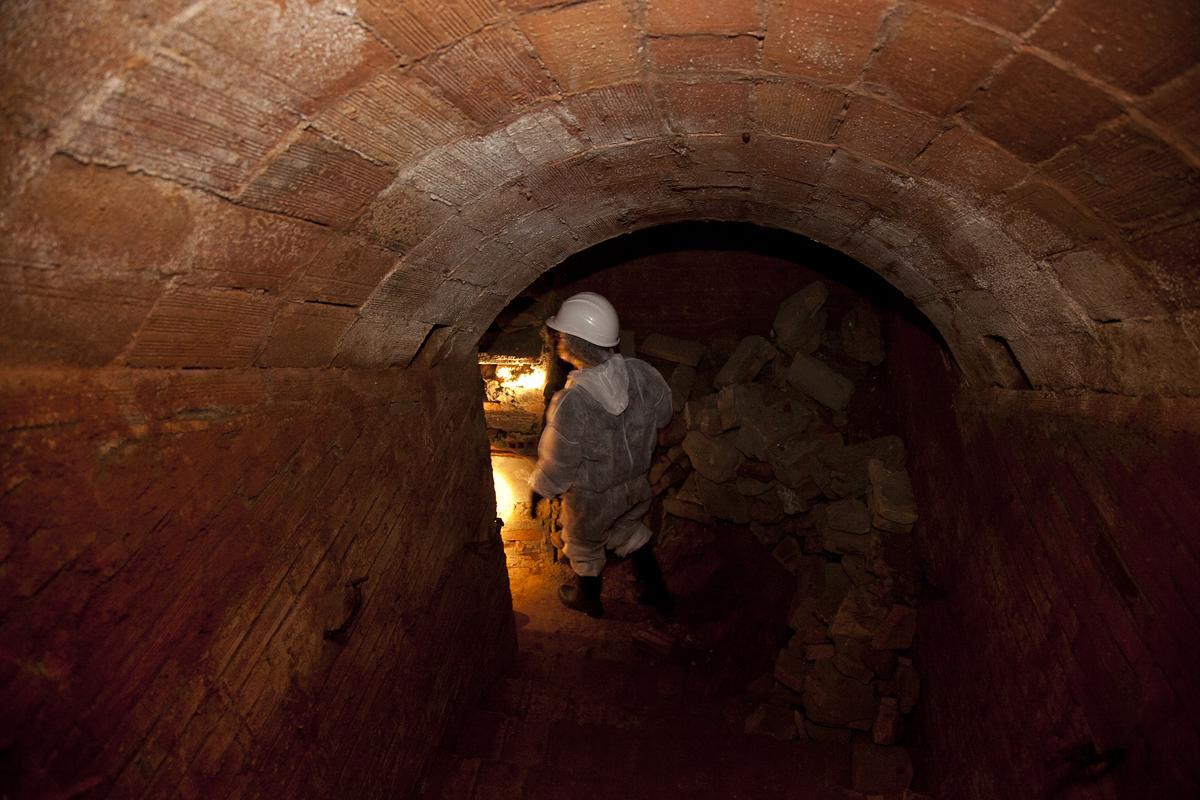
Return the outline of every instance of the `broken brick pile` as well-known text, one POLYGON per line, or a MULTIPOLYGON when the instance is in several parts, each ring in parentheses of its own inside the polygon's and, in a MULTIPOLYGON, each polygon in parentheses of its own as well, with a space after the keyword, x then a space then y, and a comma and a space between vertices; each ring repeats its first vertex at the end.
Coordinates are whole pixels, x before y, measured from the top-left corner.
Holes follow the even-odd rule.
POLYGON ((784 739, 805 738, 854 742, 854 788, 867 793, 904 791, 912 777, 911 759, 900 742, 904 715, 914 709, 920 679, 905 651, 912 646, 916 622, 916 581, 911 533, 918 517, 902 439, 890 435, 850 444, 840 429, 847 426, 846 409, 855 390, 855 382, 826 362, 852 360, 866 370, 885 358, 879 316, 863 301, 843 315, 836 332, 828 330, 827 287, 816 281, 782 302, 769 337, 750 335, 737 342, 723 363, 712 357, 717 347, 655 334, 641 342, 637 354, 659 365, 672 388, 677 416, 660 437, 661 447, 650 474, 655 495, 662 501, 664 534, 669 535, 673 516, 711 525, 719 521, 745 525, 797 579, 789 623, 791 638, 778 654, 773 674, 758 682, 762 703, 746 721, 746 730, 784 739))

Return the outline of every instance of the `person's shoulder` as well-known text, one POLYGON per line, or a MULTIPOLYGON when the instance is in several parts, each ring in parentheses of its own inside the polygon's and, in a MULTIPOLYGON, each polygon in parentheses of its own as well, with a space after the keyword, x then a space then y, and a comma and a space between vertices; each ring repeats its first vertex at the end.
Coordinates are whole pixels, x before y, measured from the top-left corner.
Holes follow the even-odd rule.
POLYGON ((630 369, 636 374, 638 374, 645 380, 652 383, 661 382, 665 384, 666 380, 659 370, 644 360, 633 357, 627 357, 625 360, 630 369))

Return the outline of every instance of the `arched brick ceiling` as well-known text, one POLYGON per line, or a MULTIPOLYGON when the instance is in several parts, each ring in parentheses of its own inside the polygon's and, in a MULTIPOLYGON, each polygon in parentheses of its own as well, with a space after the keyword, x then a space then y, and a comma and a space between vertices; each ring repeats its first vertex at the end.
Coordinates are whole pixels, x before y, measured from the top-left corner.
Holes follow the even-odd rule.
POLYGON ((1200 212, 1200 7, 1190 0, 1136 4, 1121 0, 592 0, 273 0, 80 2, 50 10, 35 2, 11 2, 1 8, 5 156, 1 265, 6 285, 3 336, 9 362, 172 367, 383 366, 409 363, 423 343, 468 348, 513 294, 573 252, 634 229, 686 218, 749 221, 796 232, 848 253, 886 277, 934 322, 973 381, 1004 381, 1003 338, 1036 386, 1200 394, 1200 212))

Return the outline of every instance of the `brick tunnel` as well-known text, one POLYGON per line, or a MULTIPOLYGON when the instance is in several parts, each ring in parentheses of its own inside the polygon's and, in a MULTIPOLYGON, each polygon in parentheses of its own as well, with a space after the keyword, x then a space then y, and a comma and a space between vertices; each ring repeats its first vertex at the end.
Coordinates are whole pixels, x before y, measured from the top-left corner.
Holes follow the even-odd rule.
POLYGON ((1138 4, 1111 0, 139 0, 47 4, 18 0, 0 5, 3 164, 0 206, 3 473, 0 513, 0 792, 6 797, 409 797, 428 784, 441 745, 518 657, 509 582, 496 532, 477 343, 512 300, 561 263, 620 237, 680 223, 723 227, 733 238, 698 289, 676 259, 659 287, 709 314, 704 288, 754 285, 771 309, 790 292, 737 254, 761 236, 795 236, 797 252, 820 245, 882 281, 910 310, 888 323, 886 400, 909 450, 925 594, 912 657, 924 678, 914 718, 916 787, 934 797, 1186 797, 1200 784, 1197 624, 1200 619, 1200 313, 1200 9, 1190 0, 1138 4))

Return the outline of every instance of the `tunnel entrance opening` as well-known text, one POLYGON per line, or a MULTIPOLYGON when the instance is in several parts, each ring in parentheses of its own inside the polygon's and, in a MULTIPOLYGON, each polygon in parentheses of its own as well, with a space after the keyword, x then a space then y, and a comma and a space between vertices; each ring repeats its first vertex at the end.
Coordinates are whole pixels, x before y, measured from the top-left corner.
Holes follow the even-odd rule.
MULTIPOLYGON (((952 360, 928 324, 886 282, 849 258, 796 236, 746 225, 689 222, 628 235, 576 255, 531 285, 506 308, 480 342, 480 365, 501 528, 518 631, 521 666, 502 691, 585 691, 588 675, 622 673, 618 684, 679 682, 695 695, 658 698, 651 704, 660 719, 675 719, 682 705, 705 715, 709 751, 737 752, 748 742, 767 742, 778 763, 755 761, 758 777, 734 772, 762 797, 789 796, 807 781, 880 793, 912 786, 911 735, 903 731, 915 703, 919 678, 910 656, 918 594, 913 529, 917 514, 888 395, 886 332, 893 320, 918 331, 945 360, 952 360), (661 371, 675 394, 673 423, 662 431, 649 476, 654 498, 646 521, 677 604, 677 614, 666 619, 637 604, 637 583, 627 559, 611 557, 604 573, 605 618, 597 621, 560 606, 555 589, 572 579, 554 503, 532 508, 528 483, 549 398, 564 384, 569 367, 554 357, 540 330, 562 300, 579 291, 597 291, 614 302, 622 321, 621 355, 644 359, 661 371), (823 765, 819 778, 794 774, 780 764, 809 763, 819 751, 823 765)), ((585 711, 575 706, 546 729, 528 732, 527 708, 504 710, 507 734, 537 737, 534 762, 571 743, 581 713, 603 720, 631 712, 621 699, 607 694, 585 711)), ((462 757, 494 734, 495 713, 470 720, 449 746, 462 757)), ((638 731, 665 733, 636 714, 638 731)), ((663 762, 642 765, 652 773, 675 758, 660 751, 663 762)))

